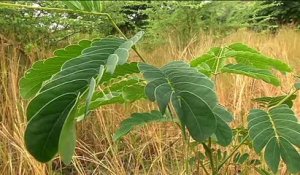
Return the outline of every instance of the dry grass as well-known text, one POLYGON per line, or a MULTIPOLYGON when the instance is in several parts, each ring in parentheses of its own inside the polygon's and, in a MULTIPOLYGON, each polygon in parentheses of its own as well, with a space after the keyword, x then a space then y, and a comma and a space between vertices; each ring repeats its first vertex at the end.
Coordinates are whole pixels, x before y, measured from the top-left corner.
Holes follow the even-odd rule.
MULTIPOLYGON (((134 112, 148 111, 156 107, 152 103, 140 102, 132 104, 107 106, 94 112, 93 116, 78 125, 78 138, 76 153, 71 166, 65 166, 56 158, 52 164, 40 164, 29 155, 25 149, 23 141, 23 136, 26 124, 24 112, 26 102, 20 100, 18 89, 18 82, 24 71, 24 65, 29 65, 38 58, 44 58, 50 54, 46 51, 39 51, 27 58, 23 57, 17 46, 2 39, 0 43, 0 66, 1 72, 0 101, 0 174, 24 175, 29 174, 41 175, 46 174, 173 174, 180 174, 183 170, 184 149, 179 130, 176 126, 169 124, 150 125, 132 133, 119 143, 113 143, 111 137, 120 122, 134 112)), ((167 37, 170 45, 158 48, 152 53, 143 53, 149 62, 157 65, 161 65, 173 59, 180 59, 189 60, 207 51, 210 47, 235 42, 242 42, 254 47, 266 54, 275 57, 280 58, 294 66, 296 72, 300 73, 300 33, 287 28, 282 30, 276 35, 262 34, 246 31, 239 31, 223 39, 214 39, 206 35, 195 36, 186 47, 182 48, 176 45, 177 38, 173 36, 167 37)), ((288 92, 289 88, 293 85, 294 79, 292 75, 284 76, 279 74, 285 87, 274 87, 263 82, 240 76, 221 75, 217 80, 217 87, 221 102, 233 112, 236 117, 233 126, 245 126, 247 112, 256 105, 249 99, 265 95, 270 96, 288 92)), ((295 107, 297 114, 300 115, 300 98, 298 98, 295 107)), ((226 174, 234 174, 235 168, 228 169, 226 174)), ((249 168, 242 167, 244 174, 249 174, 249 168)), ((251 157, 256 157, 252 152, 251 157)))

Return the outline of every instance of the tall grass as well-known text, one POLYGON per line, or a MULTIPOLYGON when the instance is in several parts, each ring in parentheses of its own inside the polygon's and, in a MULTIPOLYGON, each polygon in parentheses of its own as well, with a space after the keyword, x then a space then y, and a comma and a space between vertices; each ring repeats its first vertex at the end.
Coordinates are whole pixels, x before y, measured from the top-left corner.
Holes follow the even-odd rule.
MULTIPOLYGON (((78 139, 76 151, 72 165, 64 166, 58 158, 48 164, 41 164, 34 160, 27 152, 24 146, 23 136, 26 124, 25 110, 27 102, 20 100, 18 81, 26 68, 39 58, 45 58, 51 54, 47 50, 41 50, 25 58, 16 43, 12 43, 0 38, 0 70, 1 68, 0 106, 0 174, 24 175, 57 174, 179 174, 183 172, 182 162, 185 154, 180 132, 176 126, 169 124, 150 125, 135 131, 117 144, 110 138, 122 120, 130 116, 132 112, 148 111, 155 108, 154 104, 142 101, 131 104, 107 106, 95 111, 92 116, 85 121, 78 124, 78 139)), ((241 30, 223 39, 215 39, 208 35, 199 35, 192 38, 187 46, 179 48, 175 34, 166 37, 168 45, 157 48, 151 53, 141 52, 149 63, 160 65, 164 64, 174 59, 180 59, 189 60, 205 52, 211 47, 236 42, 242 42, 256 48, 267 55, 280 58, 294 67, 297 73, 300 73, 300 33, 290 28, 284 28, 277 35, 267 34, 259 34, 251 31, 241 30)), ((264 95, 271 96, 288 92, 295 79, 292 75, 279 75, 282 79, 284 87, 274 87, 263 82, 240 76, 222 75, 217 78, 217 88, 221 103, 233 112, 236 117, 233 126, 245 125, 247 112, 257 105, 249 99, 264 95)), ((248 167, 229 167, 226 174, 234 174, 237 169, 242 169, 246 174, 250 172, 248 167)), ((295 107, 297 114, 300 115, 300 98, 297 99, 295 107)), ((251 151, 252 157, 257 157, 251 151)), ((138 59, 134 56, 133 60, 138 59)))

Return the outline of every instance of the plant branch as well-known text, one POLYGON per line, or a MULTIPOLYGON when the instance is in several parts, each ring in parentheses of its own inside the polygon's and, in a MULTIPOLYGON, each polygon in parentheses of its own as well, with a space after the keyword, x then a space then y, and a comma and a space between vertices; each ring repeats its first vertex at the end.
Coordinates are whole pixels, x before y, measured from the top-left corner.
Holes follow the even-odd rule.
MULTIPOLYGON (((215 175, 216 174, 215 169, 214 161, 213 158, 212 151, 210 147, 204 143, 202 143, 203 146, 205 150, 208 155, 208 157, 209 159, 212 172, 212 175, 215 175)), ((210 143, 209 144, 210 146, 210 143)))
POLYGON ((284 98, 282 100, 272 107, 271 108, 271 109, 279 106, 282 104, 293 95, 299 90, 296 89, 290 93, 284 98))

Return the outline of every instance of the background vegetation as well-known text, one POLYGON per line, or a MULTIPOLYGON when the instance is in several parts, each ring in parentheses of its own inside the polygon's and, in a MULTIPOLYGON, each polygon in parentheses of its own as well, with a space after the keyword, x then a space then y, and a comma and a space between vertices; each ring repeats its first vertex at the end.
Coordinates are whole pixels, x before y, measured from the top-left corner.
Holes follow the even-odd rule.
MULTIPOLYGON (((148 111, 155 108, 153 103, 140 102, 129 105, 117 105, 102 108, 94 112, 92 117, 86 122, 78 126, 78 141, 76 150, 77 154, 72 165, 66 167, 57 159, 50 165, 44 165, 37 162, 28 154, 24 146, 23 137, 26 123, 24 111, 27 104, 20 100, 18 81, 25 71, 34 61, 50 57, 53 50, 84 38, 92 38, 118 34, 105 18, 75 14, 47 12, 38 10, 18 9, 9 9, 0 6, 0 68, 1 72, 0 105, 0 174, 121 174, 179 174, 182 170, 178 162, 183 156, 183 144, 178 130, 169 124, 151 125, 138 130, 138 135, 130 134, 118 146, 113 143, 111 137, 118 125, 134 111, 148 111)), ((211 47, 223 45, 234 42, 243 42, 255 48, 268 55, 279 58, 290 64, 300 73, 300 36, 299 32, 300 8, 300 2, 295 1, 291 2, 282 1, 268 2, 183 2, 127 1, 123 3, 108 1, 103 1, 102 6, 102 11, 110 14, 124 33, 129 36, 142 29, 146 31, 146 36, 139 47, 144 57, 152 64, 163 65, 173 58, 189 60, 205 52, 211 47)), ((235 123, 245 123, 247 111, 257 105, 249 99, 261 96, 272 96, 283 92, 287 93, 288 89, 275 87, 246 77, 224 75, 218 79, 218 92, 222 103, 232 111, 237 118, 235 123)), ((60 1, 50 1, 29 2, 23 1, 17 3, 46 7, 64 7, 60 1)), ((228 175, 242 170, 245 175, 255 173, 246 165, 233 164, 228 166, 228 175)), ((291 76, 281 76, 287 87, 293 86, 295 77, 291 76)), ((295 105, 299 117, 300 107, 299 98, 295 105)), ((256 156, 245 147, 244 151, 256 156)), ((287 173, 283 166, 280 173, 287 173)), ((132 60, 138 59, 134 54, 132 60)), ((238 143, 238 137, 234 142, 238 143)))

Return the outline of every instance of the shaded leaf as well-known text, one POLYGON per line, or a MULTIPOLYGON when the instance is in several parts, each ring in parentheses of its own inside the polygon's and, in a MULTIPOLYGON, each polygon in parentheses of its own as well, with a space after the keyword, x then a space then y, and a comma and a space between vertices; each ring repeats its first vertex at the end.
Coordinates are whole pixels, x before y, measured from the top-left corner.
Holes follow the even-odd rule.
POLYGON ((59 139, 59 142, 58 151, 60 155, 62 160, 65 164, 69 164, 71 162, 73 154, 74 154, 76 143, 76 130, 75 126, 76 122, 75 117, 76 119, 76 113, 78 105, 79 97, 80 94, 78 94, 77 98, 74 105, 70 111, 63 125, 59 139))
MULTIPOLYGON (((74 105, 76 100, 77 94, 84 94, 88 91, 88 86, 92 78, 99 79, 105 66, 110 55, 114 54, 118 56, 118 64, 126 62, 127 58, 127 54, 123 54, 124 50, 129 50, 134 43, 133 40, 136 41, 143 35, 139 33, 131 39, 127 40, 115 38, 106 38, 101 40, 97 40, 91 43, 90 47, 86 48, 81 51, 81 55, 73 57, 62 64, 60 70, 45 83, 44 83, 39 92, 30 102, 27 108, 27 117, 29 121, 25 133, 25 143, 28 150, 36 159, 42 162, 46 162, 52 159, 58 151, 58 143, 62 128, 67 116, 74 105)), ((44 67, 41 71, 42 72, 49 67, 44 67)), ((58 52, 62 57, 64 52, 58 52)), ((42 73, 38 76, 44 76, 42 73)), ((34 81, 32 78, 30 81, 34 81)))
MULTIPOLYGON (((276 105, 288 96, 286 95, 281 95, 283 96, 267 97, 263 97, 252 99, 252 100, 261 104, 269 108, 276 105)), ((291 108, 293 105, 293 100, 295 100, 297 96, 295 95, 293 95, 291 96, 284 101, 283 100, 282 104, 286 104, 287 105, 291 108)))
POLYGON ((145 89, 145 92, 148 98, 152 101, 156 101, 162 114, 164 114, 168 105, 172 100, 172 104, 176 111, 177 115, 178 115, 183 126, 186 126, 193 139, 199 142, 203 142, 215 132, 217 124, 216 118, 212 110, 218 103, 218 102, 214 88, 214 83, 207 77, 201 73, 197 72, 196 69, 192 68, 186 63, 179 61, 174 61, 160 68, 155 67, 144 63, 139 63, 139 68, 148 82, 145 89))
POLYGON ((292 173, 296 173, 300 171, 299 163, 300 161, 300 156, 298 150, 293 146, 300 147, 300 125, 297 120, 293 111, 286 105, 280 105, 280 106, 272 108, 268 111, 265 111, 257 109, 251 110, 248 119, 249 134, 251 139, 253 142, 253 146, 256 152, 259 153, 264 149, 264 156, 266 161, 268 165, 275 174, 278 169, 280 158, 286 163, 288 170, 292 173))
POLYGON ((153 111, 150 113, 135 113, 131 115, 131 117, 122 121, 120 127, 115 133, 113 136, 113 140, 115 141, 120 139, 126 135, 133 129, 136 127, 140 127, 145 125, 149 123, 156 122, 174 122, 174 119, 166 117, 165 117, 158 111, 153 111))
POLYGON ((217 125, 216 129, 215 134, 217 138, 217 141, 220 145, 225 146, 229 145, 231 143, 233 134, 231 129, 226 122, 231 122, 233 119, 232 115, 226 109, 219 105, 217 105, 213 110, 214 113, 217 120, 217 125))

